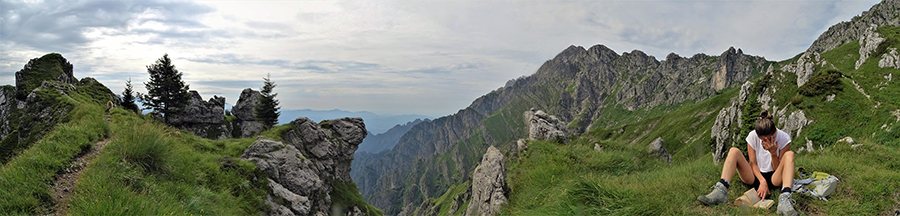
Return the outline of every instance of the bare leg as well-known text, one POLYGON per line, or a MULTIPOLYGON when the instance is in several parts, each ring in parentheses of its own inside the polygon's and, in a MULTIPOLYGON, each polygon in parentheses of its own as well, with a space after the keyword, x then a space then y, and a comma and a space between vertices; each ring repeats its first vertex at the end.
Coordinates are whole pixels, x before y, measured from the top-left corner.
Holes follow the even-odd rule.
POLYGON ((781 161, 779 165, 774 172, 772 177, 773 185, 784 187, 791 187, 793 182, 793 178, 795 173, 795 164, 794 160, 795 156, 793 151, 787 151, 782 157, 781 161))
POLYGON ((732 147, 729 152, 723 164, 723 168, 721 178, 730 181, 735 173, 737 171, 740 178, 744 183, 751 184, 755 181, 755 175, 753 175, 752 169, 749 163, 746 158, 744 158, 742 153, 740 149, 732 147))

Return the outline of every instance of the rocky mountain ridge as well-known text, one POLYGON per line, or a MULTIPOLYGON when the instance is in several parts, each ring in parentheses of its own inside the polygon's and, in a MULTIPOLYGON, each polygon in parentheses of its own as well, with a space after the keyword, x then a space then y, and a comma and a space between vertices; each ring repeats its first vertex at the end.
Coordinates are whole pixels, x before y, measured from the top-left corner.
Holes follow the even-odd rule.
POLYGON ((720 91, 737 85, 762 72, 770 62, 761 57, 745 55, 742 50, 730 48, 717 57, 698 54, 686 59, 673 53, 660 61, 637 50, 620 55, 601 44, 587 49, 571 46, 543 64, 533 75, 512 81, 507 85, 475 100, 470 106, 454 114, 417 125, 401 138, 397 146, 363 168, 354 176, 363 195, 376 206, 385 210, 387 214, 397 214, 404 209, 397 201, 404 204, 421 203, 422 199, 438 196, 451 185, 464 181, 482 155, 473 152, 483 152, 491 144, 501 146, 526 135, 521 116, 525 107, 534 107, 552 113, 568 124, 566 128, 571 132, 579 133, 589 129, 596 118, 615 109, 634 110, 666 106, 706 99, 720 91), (421 187, 427 179, 436 179, 437 187, 421 187), (484 121, 499 120, 501 125, 486 126, 484 121), (419 185, 418 189, 409 188, 414 181, 419 185), (447 159, 434 160, 446 154, 447 159))
POLYGON ((120 103, 118 98, 107 88, 92 78, 88 77, 78 80, 72 74, 73 65, 58 53, 50 53, 38 58, 31 59, 22 69, 15 73, 16 79, 15 86, 9 85, 0 87, 0 163, 4 163, 18 152, 38 140, 55 125, 63 120, 75 107, 76 100, 70 97, 70 93, 86 91, 98 92, 92 100, 100 104, 104 104, 108 101, 116 105, 120 103))

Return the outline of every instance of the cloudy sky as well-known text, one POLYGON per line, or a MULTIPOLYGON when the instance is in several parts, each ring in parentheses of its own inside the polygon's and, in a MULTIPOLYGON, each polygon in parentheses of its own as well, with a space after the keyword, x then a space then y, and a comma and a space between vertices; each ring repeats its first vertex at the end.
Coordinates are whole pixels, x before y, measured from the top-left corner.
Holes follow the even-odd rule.
POLYGON ((29 1, 1 0, 0 9, 0 84, 14 84, 14 75, 28 60, 50 52, 61 53, 73 64, 76 78, 94 77, 119 94, 123 89, 125 80, 131 78, 137 91, 146 92, 142 83, 149 79, 145 67, 167 52, 189 85, 206 99, 214 95, 226 96, 228 103, 235 103, 242 88, 261 88, 264 75, 271 74, 284 109, 338 109, 393 114, 449 115, 467 106, 476 98, 504 85, 507 80, 534 73, 540 65, 570 45, 589 46, 603 44, 621 53, 638 49, 663 60, 668 53, 690 56, 696 53, 719 54, 731 46, 742 49, 746 54, 763 56, 770 60, 783 60, 802 52, 829 26, 849 19, 876 4, 876 0, 728 1, 703 0, 689 1, 497 1, 491 0, 365 1, 29 1))

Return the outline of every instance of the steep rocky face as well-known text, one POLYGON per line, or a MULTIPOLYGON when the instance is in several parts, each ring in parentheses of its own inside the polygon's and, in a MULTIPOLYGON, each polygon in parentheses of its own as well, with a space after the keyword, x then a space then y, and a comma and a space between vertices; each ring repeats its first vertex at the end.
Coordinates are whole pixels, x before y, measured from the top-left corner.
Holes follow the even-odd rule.
POLYGON ((698 54, 687 59, 671 53, 662 62, 639 51, 620 54, 602 45, 597 45, 587 49, 571 46, 543 64, 533 75, 512 80, 507 85, 478 98, 468 107, 455 114, 418 124, 403 136, 394 148, 383 154, 372 154, 365 166, 356 170, 360 173, 354 176, 361 191, 368 201, 388 214, 398 214, 406 204, 417 205, 427 198, 434 198, 441 195, 450 185, 463 183, 482 156, 473 152, 483 152, 492 144, 502 148, 506 145, 513 145, 516 139, 527 136, 528 131, 523 122, 522 114, 529 106, 554 113, 561 122, 570 122, 563 128, 571 134, 586 131, 596 118, 612 109, 634 110, 703 100, 714 95, 719 91, 735 86, 747 80, 755 73, 761 73, 769 63, 763 57, 748 56, 738 49, 730 48, 717 57, 698 54))
POLYGON ((232 110, 233 115, 237 118, 237 122, 234 122, 233 126, 235 131, 234 137, 251 137, 262 130, 263 124, 256 120, 255 108, 259 101, 260 93, 247 87, 241 93, 239 99, 233 107, 232 110))
POLYGON ((472 181, 472 198, 465 215, 472 216, 492 216, 498 213, 503 204, 507 204, 507 198, 509 194, 509 189, 506 180, 506 170, 505 159, 502 153, 496 147, 490 146, 481 161, 474 171, 472 181))
MULTIPOLYGON (((269 185, 274 189, 267 202, 273 209, 272 215, 327 215, 333 212, 335 197, 343 194, 337 194, 333 186, 338 183, 351 183, 350 170, 353 154, 366 135, 365 126, 361 118, 345 118, 326 121, 318 124, 306 118, 301 117, 290 123, 294 128, 283 134, 284 142, 261 138, 248 148, 241 157, 256 164, 259 169, 267 173, 269 177, 269 185)), ((364 215, 357 206, 343 206, 349 209, 338 209, 339 214, 364 215)))
POLYGON ((859 39, 871 25, 879 26, 892 25, 900 25, 900 17, 897 16, 897 8, 900 8, 900 1, 896 0, 885 0, 875 5, 871 8, 860 15, 853 17, 849 22, 842 22, 832 26, 825 32, 818 37, 808 49, 807 51, 821 53, 835 48, 846 43, 859 39))
POLYGON ((9 134, 13 130, 14 126, 14 122, 12 122, 14 113, 18 109, 16 105, 20 103, 15 97, 16 92, 15 87, 9 85, 4 86, 0 86, 0 120, 0 140, 1 140, 9 134))
POLYGON ((565 131, 566 124, 555 116, 550 115, 541 110, 532 109, 523 113, 524 116, 528 133, 528 138, 534 140, 557 140, 564 143, 568 138, 565 131))

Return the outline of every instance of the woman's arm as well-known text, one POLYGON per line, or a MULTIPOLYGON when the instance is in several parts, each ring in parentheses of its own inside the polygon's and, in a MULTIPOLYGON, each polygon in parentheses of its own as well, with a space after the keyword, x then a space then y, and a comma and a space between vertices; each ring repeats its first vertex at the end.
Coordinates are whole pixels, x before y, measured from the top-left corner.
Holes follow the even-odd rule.
POLYGON ((758 166, 756 155, 756 150, 752 148, 749 142, 747 148, 751 166, 753 173, 757 180, 760 184, 760 190, 757 190, 757 195, 764 198, 768 191, 768 185, 765 179, 762 175, 760 170, 758 166))

